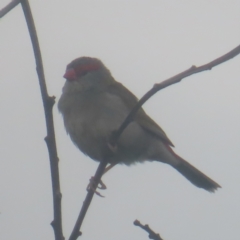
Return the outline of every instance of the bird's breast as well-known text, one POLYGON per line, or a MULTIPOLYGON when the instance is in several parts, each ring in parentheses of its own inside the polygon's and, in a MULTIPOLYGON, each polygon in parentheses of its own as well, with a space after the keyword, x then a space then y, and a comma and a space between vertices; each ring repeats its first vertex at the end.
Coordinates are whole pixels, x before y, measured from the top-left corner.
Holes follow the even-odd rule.
POLYGON ((68 101, 72 103, 68 106, 65 106, 65 110, 62 111, 64 119, 65 128, 68 133, 73 141, 81 151, 88 155, 92 158, 100 161, 106 148, 109 138, 112 132, 118 128, 125 118, 128 113, 128 111, 119 98, 116 97, 109 94, 96 94, 94 95, 79 96, 73 101, 68 101))

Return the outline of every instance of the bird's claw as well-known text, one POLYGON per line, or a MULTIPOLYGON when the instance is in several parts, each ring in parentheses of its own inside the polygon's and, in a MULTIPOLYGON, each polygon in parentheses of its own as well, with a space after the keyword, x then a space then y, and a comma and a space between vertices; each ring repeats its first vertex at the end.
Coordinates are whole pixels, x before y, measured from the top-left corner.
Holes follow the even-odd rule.
POLYGON ((102 195, 100 195, 102 194, 95 189, 98 188, 102 190, 103 190, 107 189, 106 185, 102 182, 102 180, 99 181, 99 186, 96 186, 96 183, 94 177, 91 177, 90 181, 89 179, 90 183, 88 185, 86 190, 88 191, 92 191, 96 194, 101 197, 105 197, 102 195))
POLYGON ((102 190, 108 189, 107 188, 105 184, 104 184, 102 180, 100 180, 99 184, 100 185, 96 187, 102 190))
POLYGON ((114 153, 117 151, 117 145, 113 145, 110 143, 107 144, 110 150, 114 153))

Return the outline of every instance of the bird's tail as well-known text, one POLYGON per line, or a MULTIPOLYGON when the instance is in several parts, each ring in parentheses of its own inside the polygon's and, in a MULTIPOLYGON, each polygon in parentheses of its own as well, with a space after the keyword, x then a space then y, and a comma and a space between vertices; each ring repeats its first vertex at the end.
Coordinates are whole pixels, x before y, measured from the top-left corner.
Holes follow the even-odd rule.
POLYGON ((200 188, 202 188, 210 192, 213 192, 218 189, 216 188, 221 188, 221 186, 217 183, 204 174, 186 161, 184 159, 180 158, 181 161, 180 161, 178 165, 174 166, 174 168, 178 171, 191 182, 196 186, 200 188))
POLYGON ((191 182, 191 183, 200 188, 202 188, 210 192, 213 192, 218 189, 216 188, 221 188, 221 186, 217 183, 204 174, 196 168, 186 161, 176 154, 174 152, 171 148, 172 147, 167 146, 167 148, 171 154, 174 159, 174 161, 170 162, 166 162, 169 163, 171 165, 179 172, 191 182))

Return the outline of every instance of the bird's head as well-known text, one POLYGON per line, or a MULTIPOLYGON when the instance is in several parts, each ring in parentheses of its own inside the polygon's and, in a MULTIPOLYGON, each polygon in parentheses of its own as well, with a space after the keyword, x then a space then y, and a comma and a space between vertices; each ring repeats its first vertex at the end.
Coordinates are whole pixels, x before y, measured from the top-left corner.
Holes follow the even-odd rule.
POLYGON ((66 81, 67 89, 71 91, 73 90, 73 87, 75 91, 81 91, 88 90, 93 88, 96 89, 100 89, 113 82, 114 80, 110 72, 99 59, 95 58, 87 57, 81 57, 74 60, 70 63, 67 66, 66 71, 63 77, 68 81, 66 81))

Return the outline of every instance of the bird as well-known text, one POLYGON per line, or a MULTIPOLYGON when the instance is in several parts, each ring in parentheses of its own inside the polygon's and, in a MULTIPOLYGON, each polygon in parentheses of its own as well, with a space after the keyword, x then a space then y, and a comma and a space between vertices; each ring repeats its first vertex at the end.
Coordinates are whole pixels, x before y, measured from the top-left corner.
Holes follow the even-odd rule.
MULTIPOLYGON (((132 109, 136 105, 138 101, 137 97, 129 90, 119 82, 115 80, 110 71, 103 63, 102 61, 96 58, 83 56, 75 59, 67 65, 64 77, 66 81, 62 89, 62 94, 58 103, 58 108, 63 117, 65 128, 73 143, 86 155, 92 159, 99 162, 104 160, 106 150, 109 146, 109 140, 112 133, 118 129, 132 109)), ((150 161, 151 162, 155 161, 167 164, 173 167, 194 185, 210 192, 213 192, 221 186, 175 153, 173 150, 174 145, 159 125, 146 114, 141 107, 133 119, 120 136, 109 160, 111 167, 120 164, 130 165, 140 162, 150 161)))

